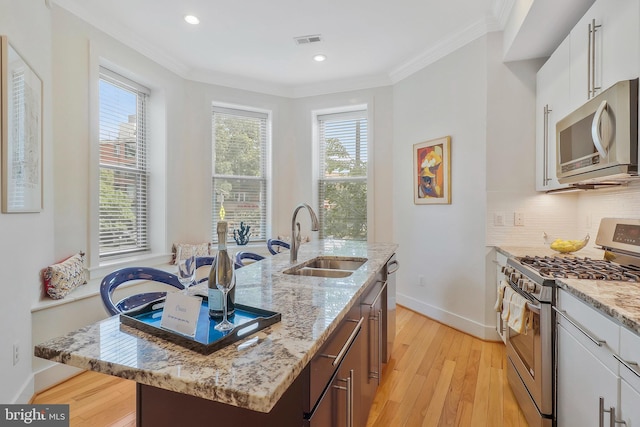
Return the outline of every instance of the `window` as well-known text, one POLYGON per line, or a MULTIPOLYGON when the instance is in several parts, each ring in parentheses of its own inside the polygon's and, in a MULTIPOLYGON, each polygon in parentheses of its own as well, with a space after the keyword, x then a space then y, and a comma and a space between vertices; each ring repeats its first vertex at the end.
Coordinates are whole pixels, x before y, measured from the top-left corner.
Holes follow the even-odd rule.
MULTIPOLYGON (((251 240, 266 241, 267 229, 267 155, 268 117, 267 113, 213 106, 212 116, 213 172, 212 180, 213 222, 213 241, 217 242, 217 223, 220 219, 221 207, 224 207, 224 219, 228 221, 230 230, 239 229, 242 221, 245 226, 250 226, 251 240)), ((233 237, 230 232, 228 238, 233 237)))
POLYGON ((320 230, 320 238, 332 237, 342 239, 367 240, 367 155, 368 135, 367 110, 341 113, 318 115, 319 145, 319 186, 318 190, 320 230))
POLYGON ((149 250, 148 227, 148 186, 149 178, 146 156, 146 107, 149 90, 142 86, 106 69, 101 67, 99 83, 99 157, 100 169, 99 192, 99 249, 100 257, 127 254, 149 250))

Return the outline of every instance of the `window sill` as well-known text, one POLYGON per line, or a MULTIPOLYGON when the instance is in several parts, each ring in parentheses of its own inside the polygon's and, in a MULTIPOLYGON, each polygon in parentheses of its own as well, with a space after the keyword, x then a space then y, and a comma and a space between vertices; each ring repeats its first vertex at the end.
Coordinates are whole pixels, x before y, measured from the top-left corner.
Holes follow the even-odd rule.
MULTIPOLYGON (((89 278, 86 284, 82 285, 75 289, 63 299, 52 299, 43 295, 31 308, 32 313, 94 297, 100 295, 100 286, 104 276, 117 269, 127 267, 136 267, 141 266, 152 267, 163 270, 174 272, 176 267, 170 263, 171 256, 167 254, 161 255, 148 255, 116 260, 103 264, 96 268, 89 270, 89 278)), ((123 288, 137 285, 136 281, 131 283, 122 285, 123 288)))

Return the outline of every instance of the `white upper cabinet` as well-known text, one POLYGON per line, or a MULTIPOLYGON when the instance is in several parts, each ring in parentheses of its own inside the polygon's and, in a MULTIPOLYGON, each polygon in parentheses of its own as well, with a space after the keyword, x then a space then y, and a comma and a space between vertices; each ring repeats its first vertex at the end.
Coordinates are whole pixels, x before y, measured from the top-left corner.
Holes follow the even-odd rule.
POLYGON ((539 71, 537 76, 536 125, 536 180, 535 187, 537 191, 546 191, 565 187, 568 185, 559 184, 556 175, 556 123, 568 114, 579 107, 591 98, 619 81, 637 78, 640 72, 640 0, 597 0, 575 26, 569 34, 539 71))
POLYGON ((565 116, 568 112, 570 92, 570 41, 568 37, 541 68, 537 74, 536 115, 536 191, 545 191, 564 187, 565 185, 559 183, 556 176, 556 139, 555 128, 556 122, 565 116))
POLYGON ((571 47, 571 110, 575 109, 591 98, 619 81, 638 77, 640 69, 640 0, 597 0, 570 33, 571 47))

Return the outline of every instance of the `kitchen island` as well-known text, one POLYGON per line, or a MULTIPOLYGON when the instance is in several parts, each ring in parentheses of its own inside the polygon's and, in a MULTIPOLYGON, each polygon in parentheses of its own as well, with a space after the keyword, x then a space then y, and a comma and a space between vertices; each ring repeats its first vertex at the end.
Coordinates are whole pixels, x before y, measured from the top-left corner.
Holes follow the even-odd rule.
MULTIPOLYGON (((138 383, 138 425, 152 425, 148 417, 140 419, 146 407, 153 409, 148 416, 164 411, 159 417, 169 425, 172 416, 178 413, 198 416, 194 422, 205 419, 221 421, 222 408, 229 408, 231 418, 243 417, 258 422, 272 412, 291 412, 290 405, 297 406, 303 392, 302 373, 335 330, 340 326, 349 312, 357 307, 363 294, 375 281, 396 249, 395 244, 323 240, 301 245, 296 265, 318 256, 363 257, 368 261, 346 278, 329 278, 289 275, 282 273, 292 266, 287 254, 269 257, 262 261, 237 270, 236 302, 281 313, 281 321, 257 333, 209 355, 203 355, 122 324, 116 316, 35 346, 35 356, 80 368, 133 380, 138 383)), ((295 415, 297 426, 301 423, 301 415, 295 415)))

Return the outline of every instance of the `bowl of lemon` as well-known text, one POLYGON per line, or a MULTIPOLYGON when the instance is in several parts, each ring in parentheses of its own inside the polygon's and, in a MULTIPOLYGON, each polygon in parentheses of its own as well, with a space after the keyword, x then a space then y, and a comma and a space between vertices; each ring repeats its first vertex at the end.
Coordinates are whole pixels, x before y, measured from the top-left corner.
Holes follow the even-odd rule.
POLYGON ((588 233, 584 239, 572 239, 574 240, 552 237, 544 233, 545 240, 549 245, 551 249, 559 253, 568 254, 576 252, 584 248, 589 241, 590 237, 588 233))

